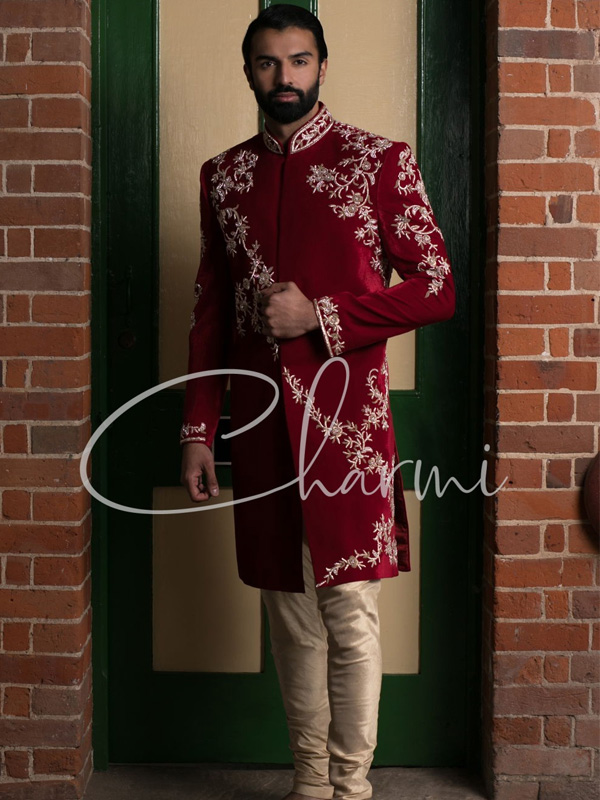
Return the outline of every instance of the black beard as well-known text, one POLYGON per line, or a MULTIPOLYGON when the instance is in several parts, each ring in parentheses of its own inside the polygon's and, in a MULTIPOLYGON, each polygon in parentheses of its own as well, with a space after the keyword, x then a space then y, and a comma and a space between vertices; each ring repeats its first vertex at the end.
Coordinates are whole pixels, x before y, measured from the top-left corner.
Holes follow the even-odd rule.
POLYGON ((295 88, 280 86, 266 94, 260 93, 255 87, 254 92, 258 104, 264 113, 280 124, 286 124, 295 122, 307 114, 315 105, 319 96, 319 79, 307 92, 295 88), (277 94, 292 93, 298 95, 298 101, 285 102, 277 101, 277 94))

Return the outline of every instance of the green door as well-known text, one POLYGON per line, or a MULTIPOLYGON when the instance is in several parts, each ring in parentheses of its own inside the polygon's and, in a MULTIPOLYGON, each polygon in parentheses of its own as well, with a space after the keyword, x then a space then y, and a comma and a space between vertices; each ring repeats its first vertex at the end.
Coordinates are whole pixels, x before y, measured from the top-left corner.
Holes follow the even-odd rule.
MULTIPOLYGON (((438 468, 442 487, 452 476, 467 488, 478 481, 481 466, 482 370, 479 292, 482 219, 479 168, 481 145, 479 96, 481 13, 478 4, 456 0, 421 0, 418 5, 418 96, 417 155, 432 204, 448 244, 457 288, 457 310, 453 320, 416 332, 415 388, 391 392, 399 454, 407 463, 402 469, 405 490, 415 489, 415 463, 421 461, 421 490, 433 466, 438 468)), ((291 763, 285 721, 264 618, 262 670, 240 673, 153 670, 153 517, 115 511, 95 502, 93 520, 94 699, 94 742, 96 768, 119 762, 208 762, 291 763)), ((94 141, 95 213, 93 275, 94 311, 94 421, 96 425, 126 401, 159 383, 158 66, 157 3, 129 0, 102 0, 94 5, 94 141)), ((376 765, 423 766, 473 766, 477 756, 481 492, 463 493, 452 487, 438 498, 431 483, 421 505, 419 568, 419 668, 414 674, 384 674, 376 765)), ((94 452, 94 486, 116 503, 152 509, 154 487, 179 486, 180 452, 178 443, 183 391, 156 393, 110 427, 94 452)), ((215 455, 221 487, 229 486, 228 443, 216 435, 215 455)), ((228 431, 227 399, 219 432, 228 431)), ((299 3, 318 13, 316 1, 299 3)))

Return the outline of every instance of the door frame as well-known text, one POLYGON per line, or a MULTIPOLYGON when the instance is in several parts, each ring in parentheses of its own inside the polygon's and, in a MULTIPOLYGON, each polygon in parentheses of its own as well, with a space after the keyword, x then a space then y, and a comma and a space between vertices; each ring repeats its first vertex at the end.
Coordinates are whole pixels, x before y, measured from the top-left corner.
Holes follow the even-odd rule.
MULTIPOLYGON (((469 421, 461 455, 468 477, 478 476, 483 455, 483 266, 485 258, 485 220, 483 178, 483 129, 485 62, 485 11, 476 0, 418 0, 418 117, 417 156, 429 194, 443 212, 437 215, 447 241, 462 243, 462 248, 450 248, 451 261, 468 265, 457 281, 457 296, 467 298, 457 309, 459 330, 470 331, 464 365, 448 365, 448 369, 462 369, 460 407, 463 419, 469 421), (468 225, 468 238, 460 230, 468 225)), ((110 288, 108 277, 110 241, 107 222, 111 200, 109 134, 112 101, 107 54, 108 26, 111 0, 94 0, 92 7, 92 130, 93 146, 92 239, 92 425, 95 430, 112 410, 108 381, 111 331, 107 319, 110 288)), ((95 770, 108 768, 108 627, 107 508, 94 500, 92 507, 93 692, 94 696, 93 740, 95 770)), ((466 698, 468 719, 467 768, 477 770, 480 762, 481 610, 483 495, 476 491, 462 499, 461 510, 467 526, 466 543, 469 600, 464 614, 469 646, 467 657, 467 680, 472 689, 466 698)), ((104 495, 109 473, 108 447, 106 437, 93 451, 93 478, 95 487, 104 495)), ((157 99, 157 52, 158 46, 156 0, 151 0, 145 9, 153 43, 153 62, 147 85, 157 99)), ((158 110, 152 101, 147 122, 147 141, 158 148, 158 110)), ((149 244, 157 255, 158 231, 153 224, 149 244)), ((150 295, 158 290, 158 270, 148 288, 150 295)), ((443 436, 443 426, 438 423, 434 434, 443 436)), ((157 208, 148 208, 153 220, 157 220, 157 208)), ((417 336, 430 336, 431 331, 419 330, 417 336)), ((470 481, 457 476, 463 485, 473 485, 470 481)), ((411 475, 404 483, 408 489, 412 484, 411 475)), ((156 347, 150 357, 157 359, 156 347)))

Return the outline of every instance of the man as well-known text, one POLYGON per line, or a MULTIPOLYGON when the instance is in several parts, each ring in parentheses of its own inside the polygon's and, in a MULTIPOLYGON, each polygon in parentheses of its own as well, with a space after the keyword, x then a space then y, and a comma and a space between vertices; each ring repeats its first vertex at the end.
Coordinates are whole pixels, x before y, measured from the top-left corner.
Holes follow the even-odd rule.
MULTIPOLYGON (((273 386, 251 375, 231 374, 231 431, 245 430, 231 438, 232 478, 235 504, 236 548, 240 578, 259 588, 269 615, 272 646, 288 722, 296 775, 288 800, 331 797, 359 800, 373 796, 367 776, 375 749, 381 674, 377 597, 382 579, 410 569, 408 527, 389 399, 386 341, 389 337, 453 316, 454 285, 446 250, 410 147, 336 121, 318 98, 327 70, 327 50, 320 22, 306 10, 283 4, 269 7, 250 24, 242 47, 246 79, 265 115, 265 131, 205 162, 201 171, 201 255, 190 339, 189 372, 225 369, 250 370, 273 380, 281 397, 270 415, 252 427, 273 401, 273 386), (389 287, 392 267, 403 282, 389 287)), ((184 408, 182 483, 199 503, 218 493, 212 448, 227 383, 227 374, 207 376, 188 383, 184 408)))

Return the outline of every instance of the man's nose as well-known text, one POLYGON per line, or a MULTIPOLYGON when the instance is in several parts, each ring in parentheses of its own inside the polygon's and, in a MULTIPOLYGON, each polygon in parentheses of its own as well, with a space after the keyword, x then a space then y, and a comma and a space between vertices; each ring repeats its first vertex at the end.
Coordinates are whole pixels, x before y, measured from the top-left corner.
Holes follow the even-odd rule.
POLYGON ((290 66, 286 63, 281 63, 279 66, 277 78, 280 85, 287 86, 292 84, 292 78, 290 66))

